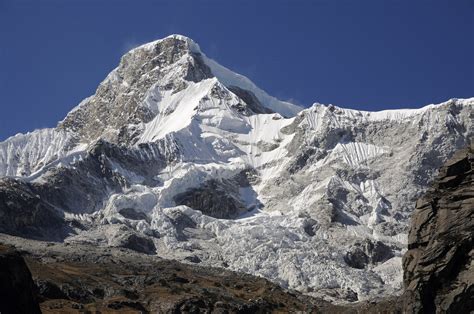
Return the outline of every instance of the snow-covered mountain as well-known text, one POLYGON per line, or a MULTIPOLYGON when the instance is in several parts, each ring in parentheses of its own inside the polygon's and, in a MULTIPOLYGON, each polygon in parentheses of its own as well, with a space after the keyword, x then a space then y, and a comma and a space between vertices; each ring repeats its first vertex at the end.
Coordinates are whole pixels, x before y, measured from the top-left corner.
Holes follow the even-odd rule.
POLYGON ((265 277, 283 286, 330 299, 355 301, 400 291, 402 279, 401 256, 405 249, 408 221, 416 199, 427 187, 439 168, 457 149, 466 146, 473 134, 474 99, 453 99, 438 105, 429 105, 420 109, 367 112, 315 104, 307 110, 270 96, 245 77, 235 73, 208 58, 191 39, 178 35, 172 36, 135 48, 123 56, 120 63, 99 86, 95 94, 81 102, 57 127, 14 136, 0 144, 0 232, 32 238, 128 247, 142 252, 190 262, 222 267, 265 277))

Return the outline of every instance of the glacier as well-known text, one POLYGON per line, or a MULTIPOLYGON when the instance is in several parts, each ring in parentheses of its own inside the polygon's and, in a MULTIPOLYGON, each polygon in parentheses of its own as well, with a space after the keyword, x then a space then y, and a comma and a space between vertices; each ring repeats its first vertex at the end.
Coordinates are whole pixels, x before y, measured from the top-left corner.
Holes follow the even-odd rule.
POLYGON ((405 251, 408 223, 416 198, 426 190, 440 165, 472 139, 474 98, 455 99, 421 108, 368 112, 315 103, 307 109, 271 97, 245 77, 229 70, 206 56, 194 41, 181 35, 174 35, 135 48, 123 56, 118 67, 111 72, 99 86, 95 94, 85 99, 54 128, 16 135, 0 143, 0 196, 11 200, 0 208, 0 231, 29 238, 108 246, 122 246, 128 235, 133 234, 154 244, 155 250, 148 253, 189 263, 198 259, 202 265, 216 266, 265 277, 283 287, 338 302, 364 300, 400 292, 402 287, 401 257, 405 251), (31 196, 32 202, 46 219, 50 214, 58 223, 52 226, 36 222, 34 217, 26 221, 8 219, 2 214, 15 215, 15 208, 23 206, 16 196, 18 189, 31 196))

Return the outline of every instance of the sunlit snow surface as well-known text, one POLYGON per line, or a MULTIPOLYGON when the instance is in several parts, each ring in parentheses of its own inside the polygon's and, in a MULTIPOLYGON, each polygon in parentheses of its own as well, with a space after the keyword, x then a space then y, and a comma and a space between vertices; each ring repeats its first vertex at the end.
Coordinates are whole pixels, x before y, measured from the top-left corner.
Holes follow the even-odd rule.
MULTIPOLYGON (((142 95, 140 107, 153 115, 152 119, 127 127, 134 130, 132 141, 121 147, 125 154, 130 152, 146 161, 166 157, 166 166, 161 169, 153 169, 145 162, 139 165, 144 171, 138 173, 118 158, 108 164, 113 172, 128 182, 122 193, 111 192, 101 209, 91 214, 86 208, 64 213, 67 220, 77 220, 89 227, 86 231, 78 230, 65 241, 83 241, 103 245, 115 245, 121 230, 118 226, 126 226, 154 240, 159 256, 186 261, 185 257, 196 256, 205 264, 263 276, 288 288, 342 302, 344 291, 355 291, 360 300, 399 292, 402 284, 401 257, 405 249, 408 220, 415 200, 427 185, 441 163, 472 136, 472 116, 474 99, 454 100, 438 105, 430 105, 420 109, 366 112, 316 104, 306 110, 271 97, 246 78, 229 70, 206 57, 195 43, 186 37, 174 35, 174 39, 186 41, 189 51, 159 72, 160 78, 145 90, 126 89, 133 83, 120 76, 117 68, 100 85, 105 88, 122 88, 132 95, 136 93, 142 95), (236 194, 248 211, 235 220, 215 219, 185 206, 176 206, 174 199, 176 195, 201 186, 209 180, 230 180, 250 168, 255 176, 248 186, 240 186, 236 194), (366 239, 382 241, 393 249, 394 257, 384 262, 361 269, 350 268, 343 258, 352 245, 366 239), (184 82, 182 77, 191 61, 190 53, 200 54, 215 77, 203 79, 197 82, 184 82), (230 90, 230 86, 237 86, 254 94, 262 104, 275 113, 255 114, 236 109, 246 103, 230 90), (146 219, 127 219, 119 213, 125 209, 132 209, 145 215, 146 219), (175 82, 176 89, 163 88, 168 82, 175 82), (155 145, 146 152, 142 145, 155 145)), ((37 184, 47 183, 52 170, 63 167, 79 167, 97 141, 102 138, 112 142, 118 132, 105 123, 104 131, 93 140, 62 128, 40 130, 11 137, 0 144, 0 176, 16 177, 37 184)), ((153 51, 162 41, 156 41, 134 49, 129 54, 153 51)), ((87 112, 93 96, 84 101, 70 113, 87 112)))

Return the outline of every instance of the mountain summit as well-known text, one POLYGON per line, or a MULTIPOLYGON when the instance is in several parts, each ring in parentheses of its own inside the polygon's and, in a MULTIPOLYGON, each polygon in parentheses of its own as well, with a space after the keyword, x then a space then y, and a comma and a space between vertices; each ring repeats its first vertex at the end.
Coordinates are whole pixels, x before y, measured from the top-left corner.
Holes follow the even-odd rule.
POLYGON ((119 64, 98 87, 96 93, 79 104, 56 127, 17 135, 0 143, 0 232, 35 239, 127 248, 146 254, 230 269, 264 277, 282 286, 329 299, 355 301, 400 291, 402 282, 401 256, 406 249, 407 226, 416 198, 427 189, 438 169, 457 149, 466 146, 473 134, 472 116, 474 99, 453 99, 438 105, 429 105, 420 109, 366 112, 316 104, 306 110, 270 96, 245 77, 231 71, 208 58, 191 39, 177 34, 136 48, 124 55, 119 64))
MULTIPOLYGON (((185 103, 194 103, 195 107, 202 98, 213 93, 221 93, 228 97, 234 97, 234 107, 246 114, 277 112, 285 116, 292 116, 303 109, 292 104, 280 101, 266 94, 245 77, 232 72, 204 55, 197 44, 189 38, 179 35, 174 35, 135 48, 123 56, 120 63, 99 86, 95 95, 85 100, 60 123, 61 128, 78 132, 86 141, 102 136, 118 141, 118 131, 122 137, 132 137, 137 125, 145 125, 158 116, 168 115, 185 96, 185 103)), ((178 117, 173 117, 172 124, 180 123, 175 121, 178 117)), ((184 119, 182 114, 178 120, 184 119)))

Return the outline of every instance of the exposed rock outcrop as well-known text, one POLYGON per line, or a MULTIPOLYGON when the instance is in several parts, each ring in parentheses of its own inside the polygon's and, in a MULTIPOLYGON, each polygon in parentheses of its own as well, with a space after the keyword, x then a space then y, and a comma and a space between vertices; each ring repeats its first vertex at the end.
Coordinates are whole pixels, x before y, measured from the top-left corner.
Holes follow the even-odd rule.
POLYGON ((236 86, 228 86, 229 90, 239 97, 244 101, 246 105, 241 106, 241 111, 249 115, 252 113, 256 113, 258 114, 262 113, 266 114, 268 113, 272 113, 273 111, 263 106, 256 96, 252 92, 243 89, 236 86), (250 110, 245 110, 248 108, 250 110))
POLYGON ((394 255, 391 248, 380 241, 372 241, 367 239, 361 243, 357 243, 353 245, 347 253, 344 259, 346 263, 350 266, 354 268, 363 269, 368 264, 376 264, 385 261, 395 256, 394 255))
POLYGON ((34 294, 35 286, 31 276, 31 274, 22 257, 13 250, 0 244, 0 313, 9 314, 19 314, 26 313, 30 314, 41 313, 38 303, 34 294))
POLYGON ((410 313, 468 313, 474 309, 474 266, 473 262, 474 252, 474 142, 470 147, 457 153, 441 170, 432 188, 417 202, 408 239, 408 250, 403 259, 405 291, 405 310, 410 313))
POLYGON ((31 185, 22 181, 9 178, 2 178, 0 181, 0 232, 31 238, 40 239, 60 240, 64 238, 69 229, 63 218, 63 214, 56 210, 50 205, 44 202, 31 185))
POLYGON ((127 228, 119 228, 120 231, 124 231, 121 234, 114 238, 114 246, 126 248, 137 252, 151 255, 156 253, 156 248, 151 238, 126 229, 127 228))
POLYGON ((199 210, 206 215, 217 218, 230 219, 235 218, 239 215, 247 211, 246 207, 241 202, 236 195, 238 193, 238 186, 233 182, 229 180, 224 181, 214 180, 210 180, 198 188, 194 188, 187 191, 176 196, 175 201, 177 205, 185 205, 197 210, 199 210), (231 193, 236 190, 237 192, 231 193))

